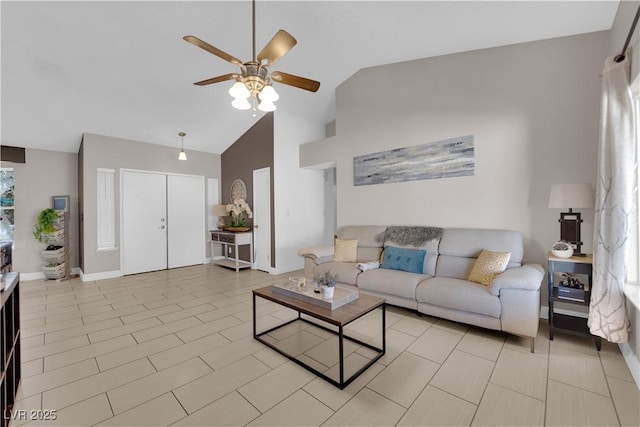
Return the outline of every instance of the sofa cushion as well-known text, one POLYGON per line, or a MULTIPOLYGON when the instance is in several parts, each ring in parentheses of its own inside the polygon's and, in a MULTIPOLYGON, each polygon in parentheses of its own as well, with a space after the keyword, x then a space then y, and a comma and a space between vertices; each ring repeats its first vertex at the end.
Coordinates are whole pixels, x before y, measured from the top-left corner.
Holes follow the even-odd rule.
POLYGON ((388 269, 405 271, 415 273, 423 273, 423 269, 424 259, 426 254, 426 250, 400 248, 391 246, 386 246, 383 252, 381 268, 388 269))
POLYGON ((337 232, 337 238, 344 239, 358 240, 357 258, 357 262, 379 261, 382 249, 382 241, 378 241, 380 235, 384 235, 386 228, 385 226, 354 226, 342 226, 337 232))
POLYGON ((356 285, 356 277, 362 272, 357 267, 356 263, 328 262, 315 266, 314 270, 314 274, 321 274, 329 270, 334 274, 337 274, 337 282, 351 285, 356 285))
POLYGON ((358 240, 354 239, 340 239, 336 237, 334 240, 334 255, 333 262, 344 262, 353 263, 357 262, 357 252, 358 240))
POLYGON ((483 250, 475 262, 469 276, 468 280, 474 282, 487 286, 491 285, 492 281, 500 274, 504 272, 509 261, 511 253, 507 252, 498 252, 483 250))
POLYGON ((424 226, 390 226, 380 238, 384 238, 384 247, 390 246, 411 249, 422 249, 426 251, 422 272, 430 276, 434 276, 438 257, 438 246, 444 229, 438 227, 424 226))
POLYGON ((396 270, 382 269, 375 269, 363 272, 358 276, 357 281, 358 288, 361 289, 375 292, 395 295, 402 298, 415 299, 415 293, 417 284, 431 276, 396 270))
POLYGON ((483 285, 465 280, 445 277, 434 277, 423 281, 417 286, 415 294, 418 303, 426 303, 447 308, 475 313, 499 318, 501 313, 501 306, 499 298, 491 294, 488 287, 483 285))
POLYGON ((439 253, 435 277, 440 276, 464 279, 468 277, 476 259, 484 249, 493 251, 510 252, 511 257, 507 268, 519 267, 522 262, 524 248, 522 234, 516 231, 503 230, 477 229, 445 228, 438 249, 439 253))

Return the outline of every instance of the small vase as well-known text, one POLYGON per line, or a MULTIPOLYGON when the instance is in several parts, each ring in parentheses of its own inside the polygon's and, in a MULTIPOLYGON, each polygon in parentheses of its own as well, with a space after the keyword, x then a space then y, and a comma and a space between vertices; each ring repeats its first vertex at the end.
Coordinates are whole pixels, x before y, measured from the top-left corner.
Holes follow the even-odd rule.
POLYGON ((334 291, 335 287, 331 286, 325 286, 323 287, 322 288, 322 293, 323 299, 332 299, 334 295, 334 291))

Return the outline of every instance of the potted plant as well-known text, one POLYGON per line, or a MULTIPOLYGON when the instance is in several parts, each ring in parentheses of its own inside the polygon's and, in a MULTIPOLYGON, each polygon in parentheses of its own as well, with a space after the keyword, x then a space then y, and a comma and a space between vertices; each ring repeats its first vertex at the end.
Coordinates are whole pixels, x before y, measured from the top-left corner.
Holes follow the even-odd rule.
POLYGON ((248 225, 247 218, 252 218, 252 212, 249 206, 244 199, 235 199, 232 204, 226 205, 226 209, 231 215, 231 223, 227 230, 234 231, 248 231, 249 229, 248 225))
POLYGON ((322 290, 323 298, 326 299, 332 299, 334 294, 334 288, 337 281, 337 274, 332 274, 330 270, 328 270, 323 273, 319 273, 314 275, 313 279, 316 283, 317 286, 316 291, 318 287, 322 290))
POLYGON ((557 257, 562 258, 568 258, 572 256, 574 252, 572 245, 567 242, 563 241, 557 241, 552 247, 552 254, 557 257))
POLYGON ((36 221, 34 224, 33 234, 35 238, 39 241, 43 243, 48 243, 48 235, 56 231, 55 224, 58 219, 58 212, 51 208, 48 208, 43 210, 39 213, 36 221))

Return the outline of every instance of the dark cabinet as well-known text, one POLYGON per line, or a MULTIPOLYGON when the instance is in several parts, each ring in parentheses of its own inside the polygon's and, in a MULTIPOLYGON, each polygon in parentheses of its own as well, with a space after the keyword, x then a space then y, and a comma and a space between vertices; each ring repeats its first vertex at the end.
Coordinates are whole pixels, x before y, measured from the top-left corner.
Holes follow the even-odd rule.
POLYGON ((0 419, 0 427, 7 427, 11 416, 11 410, 13 406, 21 377, 20 365, 20 330, 19 295, 19 273, 4 273, 4 282, 0 282, 2 289, 0 293, 0 354, 1 358, 0 365, 0 407, 2 411, 0 419))

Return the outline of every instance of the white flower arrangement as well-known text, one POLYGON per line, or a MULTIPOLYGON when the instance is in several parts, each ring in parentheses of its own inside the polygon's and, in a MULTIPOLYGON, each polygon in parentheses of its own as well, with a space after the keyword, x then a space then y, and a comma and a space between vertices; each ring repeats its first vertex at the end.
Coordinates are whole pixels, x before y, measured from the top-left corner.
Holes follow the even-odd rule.
POLYGON ((226 204, 226 210, 230 213, 232 218, 231 223, 232 227, 247 227, 247 221, 245 217, 245 212, 248 218, 252 218, 252 212, 249 206, 244 199, 234 199, 232 204, 226 204))

